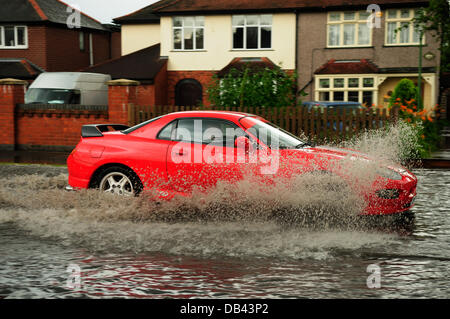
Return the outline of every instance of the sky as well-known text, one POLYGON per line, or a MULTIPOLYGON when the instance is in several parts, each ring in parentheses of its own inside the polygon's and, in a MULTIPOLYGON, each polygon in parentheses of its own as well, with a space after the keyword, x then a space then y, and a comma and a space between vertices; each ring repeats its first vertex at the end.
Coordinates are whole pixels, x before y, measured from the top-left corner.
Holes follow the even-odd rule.
POLYGON ((130 13, 140 9, 149 5, 156 2, 158 0, 61 0, 70 5, 78 6, 81 11, 103 23, 111 23, 113 18, 116 18, 130 13))

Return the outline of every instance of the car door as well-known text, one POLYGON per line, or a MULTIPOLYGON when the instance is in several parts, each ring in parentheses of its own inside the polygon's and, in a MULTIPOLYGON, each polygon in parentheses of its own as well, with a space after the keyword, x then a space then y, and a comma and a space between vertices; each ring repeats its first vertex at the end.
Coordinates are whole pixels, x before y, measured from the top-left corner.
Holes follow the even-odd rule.
POLYGON ((167 174, 169 182, 176 192, 190 192, 195 188, 205 190, 214 186, 219 181, 233 182, 242 178, 242 164, 236 160, 237 153, 233 143, 236 137, 245 134, 244 131, 235 124, 227 120, 212 118, 182 118, 177 120, 177 125, 175 130, 172 135, 173 141, 167 153, 167 174))

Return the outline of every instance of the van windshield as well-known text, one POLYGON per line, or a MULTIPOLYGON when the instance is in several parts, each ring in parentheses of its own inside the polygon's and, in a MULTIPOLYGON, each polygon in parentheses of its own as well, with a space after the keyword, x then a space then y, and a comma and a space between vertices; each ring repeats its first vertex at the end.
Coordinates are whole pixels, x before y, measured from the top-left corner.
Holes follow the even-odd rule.
POLYGON ((80 104, 80 93, 78 90, 60 89, 49 89, 37 88, 33 88, 28 90, 25 96, 25 103, 28 104, 80 104))

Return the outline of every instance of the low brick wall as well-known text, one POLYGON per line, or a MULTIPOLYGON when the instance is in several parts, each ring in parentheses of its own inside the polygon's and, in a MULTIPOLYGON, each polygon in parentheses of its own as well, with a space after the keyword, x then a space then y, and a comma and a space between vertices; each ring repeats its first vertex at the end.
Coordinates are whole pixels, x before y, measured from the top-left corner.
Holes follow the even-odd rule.
POLYGON ((52 151, 71 151, 80 140, 81 127, 86 124, 102 124, 111 123, 128 125, 128 115, 130 107, 137 104, 137 94, 139 82, 126 80, 117 80, 108 82, 109 88, 109 106, 49 105, 24 104, 25 82, 12 79, 2 79, 0 83, 0 150, 29 150, 52 151))

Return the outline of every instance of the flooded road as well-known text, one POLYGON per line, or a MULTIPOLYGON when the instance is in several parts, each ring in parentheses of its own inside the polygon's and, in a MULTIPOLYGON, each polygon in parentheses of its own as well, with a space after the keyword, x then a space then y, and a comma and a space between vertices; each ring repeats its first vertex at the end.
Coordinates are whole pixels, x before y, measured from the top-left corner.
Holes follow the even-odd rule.
POLYGON ((66 168, 22 165, 0 165, 0 298, 57 298, 80 297, 98 298, 107 297, 172 298, 450 298, 449 278, 450 274, 450 170, 414 170, 419 179, 415 224, 412 231, 332 229, 315 230, 284 226, 266 221, 228 222, 187 222, 169 223, 144 219, 141 212, 148 209, 142 202, 103 197, 95 192, 69 193, 63 191, 67 178, 66 168), (381 272, 380 289, 368 289, 369 265, 377 265, 381 272))

